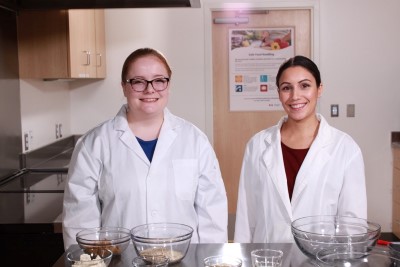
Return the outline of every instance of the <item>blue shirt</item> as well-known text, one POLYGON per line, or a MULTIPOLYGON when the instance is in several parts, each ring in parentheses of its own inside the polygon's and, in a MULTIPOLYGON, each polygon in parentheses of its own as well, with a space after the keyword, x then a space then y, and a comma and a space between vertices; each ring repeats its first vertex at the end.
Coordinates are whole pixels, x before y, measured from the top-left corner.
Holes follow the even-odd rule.
POLYGON ((151 163, 154 153, 155 149, 158 139, 147 141, 145 141, 137 137, 136 137, 143 150, 151 163))

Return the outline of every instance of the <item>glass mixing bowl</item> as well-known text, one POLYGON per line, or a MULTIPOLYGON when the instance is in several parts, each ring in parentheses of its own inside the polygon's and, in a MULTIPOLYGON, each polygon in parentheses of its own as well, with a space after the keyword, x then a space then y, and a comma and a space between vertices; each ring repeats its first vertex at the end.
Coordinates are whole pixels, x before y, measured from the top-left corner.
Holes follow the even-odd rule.
POLYGON ((370 267, 388 267, 399 266, 400 262, 400 258, 391 255, 389 251, 376 248, 372 247, 364 248, 360 247, 338 246, 340 247, 329 248, 318 251, 316 255, 317 261, 317 265, 321 267, 370 267))
POLYGON ((336 247, 339 245, 345 245, 350 248, 361 249, 374 246, 380 236, 381 228, 379 224, 373 223, 361 218, 351 217, 322 215, 318 216, 312 216, 300 218, 293 221, 291 226, 292 232, 295 242, 299 248, 305 255, 314 260, 318 251, 329 248, 336 247))
POLYGON ((136 251, 139 256, 150 258, 157 255, 163 255, 169 258, 169 263, 171 264, 179 262, 185 257, 192 237, 193 229, 189 226, 183 224, 171 223, 155 223, 151 224, 147 224, 134 227, 131 231, 131 237, 136 251))
POLYGON ((120 255, 124 251, 125 251, 131 240, 130 235, 130 230, 125 228, 117 227, 97 227, 95 228, 89 228, 81 231, 77 233, 76 238, 77 242, 81 248, 85 249, 88 248, 104 248, 108 249, 112 251, 113 255, 120 255))

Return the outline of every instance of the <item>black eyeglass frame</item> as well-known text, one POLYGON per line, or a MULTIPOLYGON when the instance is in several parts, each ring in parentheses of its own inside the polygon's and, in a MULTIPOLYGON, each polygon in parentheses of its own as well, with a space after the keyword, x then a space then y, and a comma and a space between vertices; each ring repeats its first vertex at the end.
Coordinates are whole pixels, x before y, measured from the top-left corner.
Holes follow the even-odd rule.
POLYGON ((136 92, 141 92, 145 91, 148 87, 149 84, 151 84, 152 88, 156 91, 158 92, 163 91, 166 89, 167 89, 170 79, 169 77, 159 77, 157 78, 152 79, 154 80, 149 80, 138 78, 134 78, 125 80, 125 83, 129 83, 131 85, 131 89, 136 92), (164 89, 160 90, 155 89, 153 85, 153 83, 155 80, 159 80, 161 79, 165 79, 166 81, 166 85, 164 89), (134 81, 137 80, 142 81, 147 83, 143 90, 138 91, 133 88, 132 81, 134 81))

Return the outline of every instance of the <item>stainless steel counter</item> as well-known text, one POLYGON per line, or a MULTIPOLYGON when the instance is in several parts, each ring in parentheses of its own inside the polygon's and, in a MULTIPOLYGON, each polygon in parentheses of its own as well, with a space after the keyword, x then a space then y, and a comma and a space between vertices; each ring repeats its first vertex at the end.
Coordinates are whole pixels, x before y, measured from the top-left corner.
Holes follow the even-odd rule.
MULTIPOLYGON (((241 258, 243 262, 243 267, 251 267, 251 263, 250 252, 255 249, 264 248, 278 249, 283 251, 284 255, 283 260, 283 267, 316 267, 306 256, 305 257, 295 244, 286 243, 284 244, 250 244, 228 243, 226 244, 191 244, 187 254, 183 261, 173 266, 176 267, 204 267, 203 259, 209 256, 223 254, 241 258)), ((109 266, 112 267, 132 267, 132 259, 137 256, 131 243, 126 251, 120 256, 114 256, 109 266)), ((54 267, 67 267, 65 259, 65 252, 53 266, 54 267)), ((71 249, 78 249, 77 245, 70 248, 71 249)))

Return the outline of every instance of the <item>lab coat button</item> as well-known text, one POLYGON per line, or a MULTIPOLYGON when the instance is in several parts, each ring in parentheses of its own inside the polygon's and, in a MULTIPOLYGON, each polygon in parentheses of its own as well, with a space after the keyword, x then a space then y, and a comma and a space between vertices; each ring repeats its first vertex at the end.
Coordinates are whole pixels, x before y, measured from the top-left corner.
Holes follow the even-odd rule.
POLYGON ((154 209, 151 213, 152 217, 158 216, 157 215, 157 211, 155 210, 154 209))

